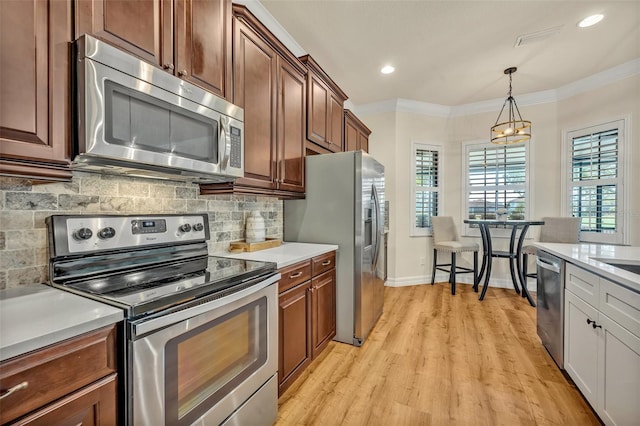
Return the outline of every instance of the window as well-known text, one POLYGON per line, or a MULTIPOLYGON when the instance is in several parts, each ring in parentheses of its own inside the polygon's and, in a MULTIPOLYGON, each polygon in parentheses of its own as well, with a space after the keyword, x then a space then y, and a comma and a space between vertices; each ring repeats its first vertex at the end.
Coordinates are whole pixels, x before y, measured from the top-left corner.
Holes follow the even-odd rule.
POLYGON ((567 215, 581 218, 581 240, 590 242, 613 243, 624 243, 623 220, 623 205, 624 197, 622 192, 623 176, 622 164, 624 141, 624 119, 606 124, 568 132, 566 140, 568 187, 565 196, 565 205, 568 209, 567 215))
POLYGON ((509 219, 525 219, 529 218, 528 207, 528 144, 501 145, 468 143, 466 147, 466 161, 465 168, 467 172, 466 180, 467 184, 466 193, 466 218, 473 219, 495 219, 498 209, 505 209, 509 219))
POLYGON ((412 236, 424 236, 431 235, 432 230, 431 225, 431 216, 438 216, 439 208, 442 202, 441 195, 441 176, 442 146, 414 142, 412 151, 413 155, 412 168, 412 183, 413 187, 412 196, 412 236))

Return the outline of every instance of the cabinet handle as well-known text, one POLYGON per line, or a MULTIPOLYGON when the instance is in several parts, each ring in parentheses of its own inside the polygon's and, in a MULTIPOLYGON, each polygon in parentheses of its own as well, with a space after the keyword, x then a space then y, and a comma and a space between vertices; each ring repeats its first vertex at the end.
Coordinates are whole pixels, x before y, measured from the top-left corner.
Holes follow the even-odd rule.
POLYGON ((593 325, 591 326, 595 329, 598 328, 602 328, 602 326, 597 324, 594 320, 586 319, 587 324, 593 325))
POLYGON ((25 381, 23 382, 18 384, 12 387, 0 394, 0 400, 1 400, 20 390, 25 389, 28 387, 28 383, 29 382, 25 381))
POLYGON ((168 70, 169 70, 173 71, 174 69, 174 65, 170 63, 166 64, 163 64, 163 69, 168 70))
POLYGON ((288 277, 291 279, 299 277, 304 273, 301 271, 298 272, 294 274, 292 274, 288 277))
POLYGON ((188 76, 188 72, 185 70, 181 70, 183 71, 179 71, 178 74, 180 77, 184 77, 188 76))
POLYGON ((322 266, 327 266, 331 264, 331 260, 329 260, 324 262, 323 261, 322 266))

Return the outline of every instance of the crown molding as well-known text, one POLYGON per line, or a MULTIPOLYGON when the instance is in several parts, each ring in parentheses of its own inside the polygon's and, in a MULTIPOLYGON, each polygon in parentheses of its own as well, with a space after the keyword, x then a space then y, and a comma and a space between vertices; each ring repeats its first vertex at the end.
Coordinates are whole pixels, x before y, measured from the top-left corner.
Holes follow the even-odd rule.
MULTIPOLYGON (((388 112, 407 112, 445 118, 465 116, 498 111, 502 108, 505 98, 500 98, 455 106, 448 106, 400 98, 388 100, 355 106, 351 109, 358 115, 376 114, 388 112)), ((591 91, 630 77, 640 74, 640 58, 631 61, 554 89, 526 94, 518 95, 517 100, 519 107, 536 105, 557 102, 585 92, 591 91)))

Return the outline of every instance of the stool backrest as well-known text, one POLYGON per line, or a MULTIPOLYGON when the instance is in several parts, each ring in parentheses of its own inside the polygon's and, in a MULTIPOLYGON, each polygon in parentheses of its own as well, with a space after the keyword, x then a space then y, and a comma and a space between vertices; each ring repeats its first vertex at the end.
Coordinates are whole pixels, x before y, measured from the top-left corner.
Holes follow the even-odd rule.
POLYGON ((431 217, 433 232, 433 239, 435 244, 442 242, 449 241, 457 241, 459 240, 453 219, 451 216, 433 216, 431 217))
POLYGON ((545 217, 541 219, 545 222, 541 229, 539 242, 557 243, 579 243, 580 239, 580 217, 545 217))

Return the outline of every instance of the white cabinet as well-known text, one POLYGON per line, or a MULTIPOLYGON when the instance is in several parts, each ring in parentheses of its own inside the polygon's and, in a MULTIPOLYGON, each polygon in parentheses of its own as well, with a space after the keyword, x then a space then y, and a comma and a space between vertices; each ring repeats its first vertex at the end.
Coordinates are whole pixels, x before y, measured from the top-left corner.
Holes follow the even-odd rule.
POLYGON ((606 425, 640 425, 640 342, 640 294, 587 271, 568 265, 566 278, 565 301, 565 370, 606 425), (579 295, 588 298, 587 302, 579 295))

